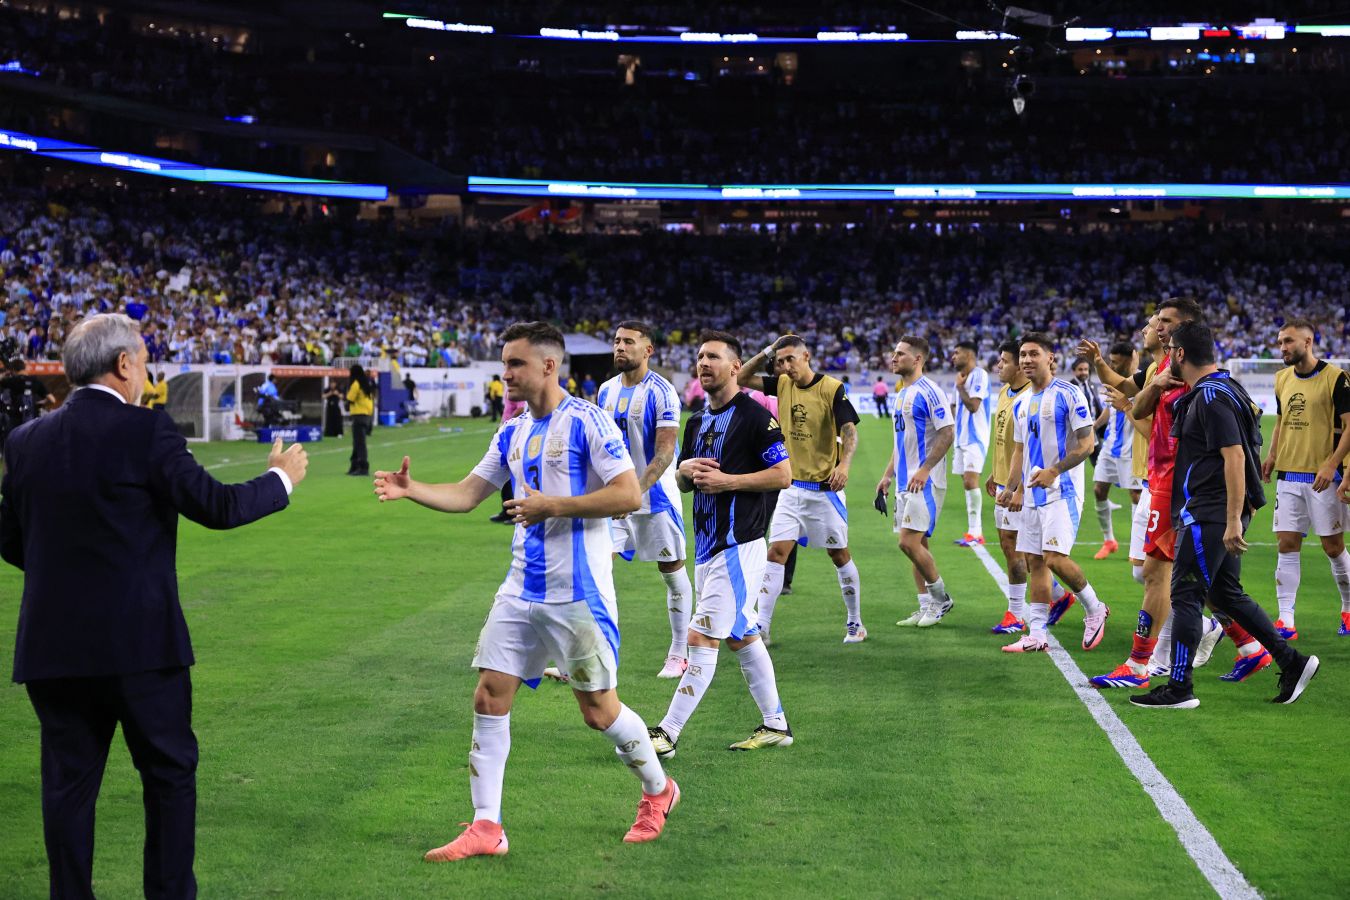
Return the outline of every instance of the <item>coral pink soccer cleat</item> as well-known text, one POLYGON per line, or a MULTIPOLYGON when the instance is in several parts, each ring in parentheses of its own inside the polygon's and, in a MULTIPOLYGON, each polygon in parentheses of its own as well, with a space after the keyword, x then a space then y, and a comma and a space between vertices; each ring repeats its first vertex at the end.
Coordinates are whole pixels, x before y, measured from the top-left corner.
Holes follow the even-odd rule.
POLYGON ((450 843, 427 852, 423 858, 429 862, 444 862, 458 860, 476 856, 496 856, 505 855, 510 847, 501 824, 487 819, 479 819, 468 825, 463 833, 450 843))
POLYGON ((635 843, 651 841, 661 834, 669 814, 680 801, 680 790, 674 779, 667 776, 667 786, 661 794, 655 795, 643 794, 638 806, 637 816, 634 824, 623 838, 625 843, 635 843))

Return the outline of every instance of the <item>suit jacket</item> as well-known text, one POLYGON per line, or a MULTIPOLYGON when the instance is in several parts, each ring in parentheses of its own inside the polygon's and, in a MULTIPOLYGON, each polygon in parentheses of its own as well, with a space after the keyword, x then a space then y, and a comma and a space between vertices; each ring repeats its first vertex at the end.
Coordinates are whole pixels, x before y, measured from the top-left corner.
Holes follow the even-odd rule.
POLYGON ((249 523, 287 506, 288 497, 280 476, 271 471, 243 484, 220 484, 195 461, 168 414, 131 405, 99 389, 80 389, 56 411, 13 431, 5 445, 6 472, 0 490, 0 557, 25 572, 12 678, 17 682, 51 678, 114 675, 191 665, 194 659, 178 593, 176 573, 176 532, 179 513, 206 527, 224 529, 249 523))

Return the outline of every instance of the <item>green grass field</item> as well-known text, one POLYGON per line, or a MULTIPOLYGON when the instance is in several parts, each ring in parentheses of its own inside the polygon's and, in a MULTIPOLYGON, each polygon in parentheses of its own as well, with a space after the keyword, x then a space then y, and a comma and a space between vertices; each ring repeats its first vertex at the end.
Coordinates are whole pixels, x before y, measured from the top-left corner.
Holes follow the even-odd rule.
MULTIPOLYGON (((921 632, 893 627, 914 605, 912 581, 886 520, 871 509, 873 489, 891 448, 889 424, 867 419, 850 492, 852 547, 862 575, 866 644, 842 646, 843 612, 832 567, 822 552, 801 554, 794 593, 778 606, 772 652, 797 743, 787 750, 735 755, 724 750, 759 722, 734 660, 724 652, 718 676, 668 767, 685 794, 662 839, 650 845, 624 846, 639 788, 603 738, 584 728, 569 691, 554 683, 521 694, 515 710, 503 817, 513 845, 508 857, 442 866, 423 864, 421 853, 453 837, 471 813, 466 770, 475 674, 468 666, 475 638, 509 558, 509 529, 486 522, 492 503, 465 517, 442 516, 406 503, 378 505, 366 480, 346 477, 347 442, 315 444, 309 475, 286 512, 239 531, 215 534, 186 523, 181 528, 179 582, 195 645, 195 727, 201 743, 197 875, 206 897, 619 896, 769 892, 789 896, 1212 896, 1213 891, 1050 659, 1004 655, 988 630, 1004 609, 1000 591, 971 551, 951 545, 966 521, 958 481, 950 491, 933 547, 958 606, 939 627, 921 632)), ((1350 638, 1335 637, 1339 608, 1324 555, 1308 546, 1299 606, 1300 650, 1321 655, 1324 670, 1296 706, 1273 706, 1273 668, 1238 686, 1217 681, 1233 655, 1226 641, 1196 678, 1200 709, 1178 713, 1134 709, 1120 690, 1107 699, 1248 880, 1268 897, 1346 896, 1350 878, 1344 859, 1350 814, 1350 638)), ((45 897, 36 721, 22 687, 9 685, 0 702, 0 897, 45 897)), ((651 724, 662 718, 675 683, 655 679, 668 641, 663 585, 653 566, 617 565, 622 634, 621 696, 651 724)), ((140 896, 140 783, 118 738, 99 804, 95 888, 105 898, 140 896)), ((481 421, 447 434, 434 425, 376 431, 371 462, 390 468, 407 452, 419 479, 457 480, 480 458, 493 426, 481 421)), ((1126 656, 1140 594, 1123 556, 1091 561, 1101 537, 1089 503, 1076 554, 1113 615, 1099 650, 1072 653, 1087 675, 1107 671, 1126 656)), ((1272 610, 1274 551, 1269 506, 1254 522, 1245 570, 1249 592, 1272 610)), ((241 480, 262 470, 264 446, 213 443, 193 450, 223 480, 241 480)), ((0 667, 10 671, 21 576, 7 567, 0 574, 0 667)), ((1082 613, 1075 607, 1057 630, 1066 647, 1077 648, 1082 613)), ((1129 533, 1128 508, 1115 518, 1122 544, 1129 533)))

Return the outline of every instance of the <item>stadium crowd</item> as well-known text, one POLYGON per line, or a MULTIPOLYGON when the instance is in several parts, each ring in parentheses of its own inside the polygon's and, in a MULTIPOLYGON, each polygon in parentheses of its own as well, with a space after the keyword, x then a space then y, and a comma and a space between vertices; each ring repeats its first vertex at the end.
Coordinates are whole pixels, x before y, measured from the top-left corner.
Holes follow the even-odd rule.
POLYGON ((698 329, 711 326, 739 333, 749 346, 789 330, 808 338, 829 370, 878 370, 899 334, 920 333, 933 343, 938 361, 960 340, 974 340, 988 353, 1007 335, 1043 328, 1068 343, 1087 333, 1128 338, 1141 326, 1144 304, 1169 296, 1189 296, 1228 313, 1214 318, 1224 358, 1271 355, 1278 326, 1289 316, 1307 316, 1322 325, 1321 350, 1331 358, 1350 355, 1345 297, 1350 296, 1350 235, 1340 226, 1195 223, 1046 228, 1014 225, 899 226, 877 230, 809 227, 773 234, 733 233, 705 236, 652 231, 634 235, 582 234, 530 229, 436 227, 423 233, 390 223, 310 218, 302 211, 265 215, 248 199, 213 196, 209 209, 186 194, 83 186, 64 190, 16 189, 0 213, 0 259, 4 280, 0 341, 31 359, 57 358, 67 329, 86 311, 125 311, 142 321, 153 362, 329 363, 338 358, 388 356, 405 365, 460 365, 495 355, 498 332, 514 319, 543 318, 608 341, 615 309, 658 323, 658 362, 689 371, 698 329))

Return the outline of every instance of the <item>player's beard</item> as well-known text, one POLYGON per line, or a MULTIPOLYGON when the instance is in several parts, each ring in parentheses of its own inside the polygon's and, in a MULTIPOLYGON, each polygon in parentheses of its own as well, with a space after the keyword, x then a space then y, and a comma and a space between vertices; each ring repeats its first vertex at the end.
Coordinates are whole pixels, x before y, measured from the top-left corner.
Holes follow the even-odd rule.
POLYGON ((620 372, 630 372, 639 368, 640 363, 627 357, 620 358, 616 357, 613 361, 614 368, 620 372))
POLYGON ((1306 356, 1306 352, 1301 350, 1295 350, 1283 360, 1286 366, 1295 367, 1301 366, 1305 362, 1306 356))

